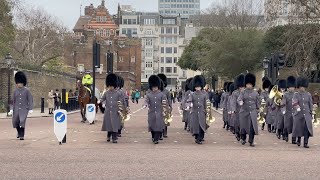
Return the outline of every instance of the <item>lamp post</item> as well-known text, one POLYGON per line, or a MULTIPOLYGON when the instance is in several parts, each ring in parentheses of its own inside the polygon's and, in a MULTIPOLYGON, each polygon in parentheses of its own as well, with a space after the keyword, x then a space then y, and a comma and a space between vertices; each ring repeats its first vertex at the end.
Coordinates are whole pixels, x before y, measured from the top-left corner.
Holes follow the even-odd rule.
POLYGON ((7 65, 8 69, 8 92, 7 107, 7 116, 9 116, 10 108, 11 91, 11 69, 13 65, 14 61, 10 53, 5 56, 5 61, 7 65))

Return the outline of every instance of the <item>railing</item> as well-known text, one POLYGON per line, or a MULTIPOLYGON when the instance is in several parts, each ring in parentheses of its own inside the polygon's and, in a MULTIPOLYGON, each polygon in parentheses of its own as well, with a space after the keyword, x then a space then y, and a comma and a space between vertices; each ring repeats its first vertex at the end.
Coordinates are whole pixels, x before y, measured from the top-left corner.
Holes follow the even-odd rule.
POLYGON ((78 99, 75 95, 74 97, 69 97, 68 99, 68 103, 66 103, 66 111, 68 112, 72 111, 79 110, 79 104, 78 99))

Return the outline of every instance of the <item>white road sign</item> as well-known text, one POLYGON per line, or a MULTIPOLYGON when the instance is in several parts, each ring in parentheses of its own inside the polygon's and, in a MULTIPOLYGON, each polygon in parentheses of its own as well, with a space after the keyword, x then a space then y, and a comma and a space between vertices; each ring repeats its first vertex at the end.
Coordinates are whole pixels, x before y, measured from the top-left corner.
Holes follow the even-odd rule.
POLYGON ((86 117, 90 124, 92 124, 94 122, 96 115, 96 108, 95 104, 87 104, 86 107, 86 117))
POLYGON ((65 110, 59 109, 54 111, 54 132, 59 142, 63 142, 62 141, 67 132, 67 111, 65 110))

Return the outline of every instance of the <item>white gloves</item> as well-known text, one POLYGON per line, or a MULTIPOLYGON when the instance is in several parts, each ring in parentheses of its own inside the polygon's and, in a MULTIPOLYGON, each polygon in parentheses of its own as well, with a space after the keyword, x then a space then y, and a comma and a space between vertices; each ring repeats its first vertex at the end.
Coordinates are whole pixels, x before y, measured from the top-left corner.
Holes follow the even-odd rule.
POLYGON ((192 104, 191 102, 190 107, 193 107, 193 103, 192 104))
POLYGON ((13 110, 10 110, 8 114, 10 117, 13 113, 13 110))
POLYGON ((297 112, 300 112, 302 110, 299 108, 297 108, 297 112))
POLYGON ((241 106, 245 103, 243 101, 239 101, 239 105, 241 106))
POLYGON ((102 104, 102 107, 105 108, 105 104, 102 104))
POLYGON ((98 101, 96 102, 99 104, 102 102, 98 101))
POLYGON ((189 110, 190 108, 188 105, 185 110, 189 110))
POLYGON ((33 110, 29 110, 28 114, 32 114, 33 112, 33 110))
POLYGON ((286 113, 286 111, 283 111, 282 114, 285 115, 286 113))

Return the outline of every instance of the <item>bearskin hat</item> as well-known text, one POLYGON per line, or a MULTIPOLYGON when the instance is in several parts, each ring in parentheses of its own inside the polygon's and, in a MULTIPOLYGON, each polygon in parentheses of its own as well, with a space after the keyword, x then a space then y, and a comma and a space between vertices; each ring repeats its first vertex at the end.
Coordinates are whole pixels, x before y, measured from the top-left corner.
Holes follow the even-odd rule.
POLYGON ((309 82, 307 78, 303 77, 298 77, 297 80, 297 86, 298 88, 303 87, 308 88, 309 82))
POLYGON ((269 87, 269 93, 270 93, 272 89, 272 88, 275 86, 271 84, 269 87))
POLYGON ((223 88, 226 92, 227 90, 228 86, 227 88, 229 82, 224 82, 223 88))
POLYGON ((185 88, 185 92, 186 92, 191 89, 189 87, 191 86, 189 85, 192 80, 192 78, 190 78, 186 80, 185 88))
POLYGON ((289 76, 287 79, 287 86, 288 88, 292 87, 296 87, 296 78, 293 76, 289 76))
POLYGON ((226 92, 230 92, 229 91, 231 84, 233 84, 233 82, 228 82, 226 92))
POLYGON ((189 89, 189 90, 193 91, 193 78, 190 78, 190 80, 187 85, 189 89))
POLYGON ((236 88, 236 84, 235 83, 231 83, 229 87, 229 93, 232 93, 236 88))
POLYGON ((167 87, 167 78, 165 74, 158 74, 158 76, 164 83, 164 87, 167 87))
POLYGON ((27 79, 25 75, 22 71, 18 71, 15 75, 15 82, 16 84, 20 83, 24 85, 25 87, 27 83, 27 79))
POLYGON ((249 73, 245 75, 245 85, 248 84, 252 84, 253 88, 254 87, 256 82, 256 78, 254 74, 249 73))
POLYGON ((262 79, 262 82, 266 81, 264 80, 269 80, 270 81, 268 77, 266 76, 265 75, 262 79))
POLYGON ((245 77, 243 74, 241 74, 237 76, 235 80, 235 88, 237 89, 241 87, 245 87, 245 81, 244 83, 245 77))
POLYGON ((107 75, 106 80, 106 86, 109 87, 111 86, 115 88, 118 86, 118 78, 116 74, 111 73, 107 75))
POLYGON ((278 84, 278 88, 281 89, 286 89, 287 87, 287 85, 286 80, 282 79, 280 79, 277 84, 278 84))
POLYGON ((272 83, 271 82, 269 79, 267 79, 263 81, 262 88, 265 89, 270 87, 272 83))
POLYGON ((196 87, 201 87, 202 90, 205 85, 204 79, 199 75, 197 75, 193 78, 192 82, 193 88, 192 89, 194 92, 196 87))
POLYGON ((158 87, 161 91, 161 85, 162 87, 161 83, 163 82, 164 83, 157 75, 151 75, 148 80, 149 88, 151 91, 152 89, 152 87, 158 87))
POLYGON ((200 75, 203 80, 205 86, 207 84, 206 81, 205 76, 204 75, 200 75))

